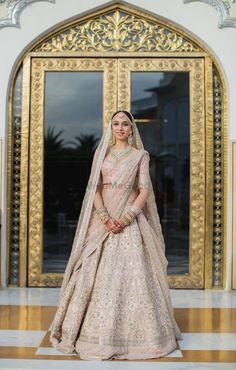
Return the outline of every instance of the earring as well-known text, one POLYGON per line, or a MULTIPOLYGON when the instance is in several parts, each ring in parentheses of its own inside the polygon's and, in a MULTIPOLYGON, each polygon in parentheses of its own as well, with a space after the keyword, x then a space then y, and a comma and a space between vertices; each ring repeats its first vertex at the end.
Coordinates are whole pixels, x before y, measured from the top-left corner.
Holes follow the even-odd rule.
POLYGON ((133 140, 133 136, 131 133, 128 137, 128 144, 132 146, 133 140))
POLYGON ((111 133, 109 141, 109 143, 111 146, 115 144, 115 138, 113 134, 114 133, 111 133))

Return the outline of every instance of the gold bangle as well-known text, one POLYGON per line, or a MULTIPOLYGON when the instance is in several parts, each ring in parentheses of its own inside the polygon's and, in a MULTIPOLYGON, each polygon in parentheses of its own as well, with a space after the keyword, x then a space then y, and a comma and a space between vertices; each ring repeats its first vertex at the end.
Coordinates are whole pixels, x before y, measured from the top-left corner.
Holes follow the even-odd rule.
POLYGON ((126 225, 129 225, 131 223, 132 219, 129 219, 131 218, 127 216, 129 215, 125 214, 122 216, 122 219, 126 225))
POLYGON ((100 220, 104 223, 106 223, 110 218, 109 214, 106 208, 107 207, 101 207, 97 209, 96 208, 96 212, 100 220))

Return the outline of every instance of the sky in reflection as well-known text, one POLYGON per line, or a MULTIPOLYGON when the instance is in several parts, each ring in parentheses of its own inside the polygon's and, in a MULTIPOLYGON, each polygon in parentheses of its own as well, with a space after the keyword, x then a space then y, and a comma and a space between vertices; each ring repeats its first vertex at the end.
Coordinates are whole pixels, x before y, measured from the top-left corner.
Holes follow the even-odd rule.
MULTIPOLYGON (((65 130, 61 136, 66 141, 71 141, 76 136, 83 134, 93 134, 97 137, 101 137, 102 131, 103 99, 103 72, 86 72, 46 72, 45 81, 45 131, 49 127, 55 127, 55 133, 61 130, 65 130)), ((135 88, 132 92, 132 104, 150 96, 154 93, 146 90, 147 89, 158 87, 163 82, 164 72, 155 73, 155 79, 153 73, 139 73, 139 78, 136 79, 135 88)))
MULTIPOLYGON (((82 134, 89 135, 93 134, 97 137, 100 137, 102 132, 103 88, 103 72, 46 72, 45 83, 45 131, 50 127, 55 127, 55 135, 59 130, 64 130, 63 134, 59 137, 65 140, 65 142, 73 140, 75 136, 78 136, 82 134)), ((70 144, 65 145, 70 147, 70 144)))

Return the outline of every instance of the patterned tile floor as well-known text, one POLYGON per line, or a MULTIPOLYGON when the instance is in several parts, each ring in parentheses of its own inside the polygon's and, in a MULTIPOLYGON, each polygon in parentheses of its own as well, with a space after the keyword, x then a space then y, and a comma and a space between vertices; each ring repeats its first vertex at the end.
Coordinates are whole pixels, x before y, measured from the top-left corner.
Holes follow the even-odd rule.
POLYGON ((54 369, 59 370, 76 369, 80 370, 92 369, 97 370, 102 369, 106 370, 153 369, 173 370, 188 369, 200 370, 207 369, 215 369, 236 370, 236 292, 189 290, 170 290, 176 319, 183 334, 183 340, 178 342, 178 348, 166 357, 158 359, 146 360, 136 360, 88 361, 80 360, 76 354, 66 355, 52 348, 49 341, 50 327, 57 307, 59 288, 8 288, 0 290, 0 369, 35 369, 39 370, 54 369))

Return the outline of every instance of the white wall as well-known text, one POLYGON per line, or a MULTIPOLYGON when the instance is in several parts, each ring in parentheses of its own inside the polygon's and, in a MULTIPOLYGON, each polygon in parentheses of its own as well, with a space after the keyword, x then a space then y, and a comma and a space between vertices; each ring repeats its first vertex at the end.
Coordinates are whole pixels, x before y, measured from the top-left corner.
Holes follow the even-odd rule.
MULTIPOLYGON (((236 32, 236 28, 230 28, 218 29, 218 15, 215 9, 208 5, 201 2, 187 4, 183 4, 182 0, 134 0, 136 1, 126 1, 149 11, 164 17, 173 22, 183 27, 188 31, 200 38, 216 56, 224 71, 229 93, 229 139, 236 139, 236 99, 236 52, 232 52, 235 42, 236 32)), ((0 68, 0 137, 6 138, 7 132, 7 103, 9 86, 14 66, 19 56, 34 39, 47 30, 56 24, 98 6, 103 5, 110 2, 98 0, 86 0, 86 2, 81 0, 56 0, 56 4, 44 2, 40 2, 34 3, 24 9, 20 17, 21 29, 10 27, 0 29, 0 43, 1 47, 0 68)), ((5 187, 2 191, 3 226, 2 227, 2 274, 5 275, 5 263, 4 258, 6 251, 6 166, 7 157, 5 154, 5 160, 3 164, 3 169, 5 176, 5 187)), ((231 203, 231 189, 229 188, 229 209, 228 214, 231 215, 230 205, 231 203)), ((228 218, 229 223, 228 236, 228 241, 230 244, 230 218, 228 218)), ((231 253, 229 246, 229 254, 231 253)))

